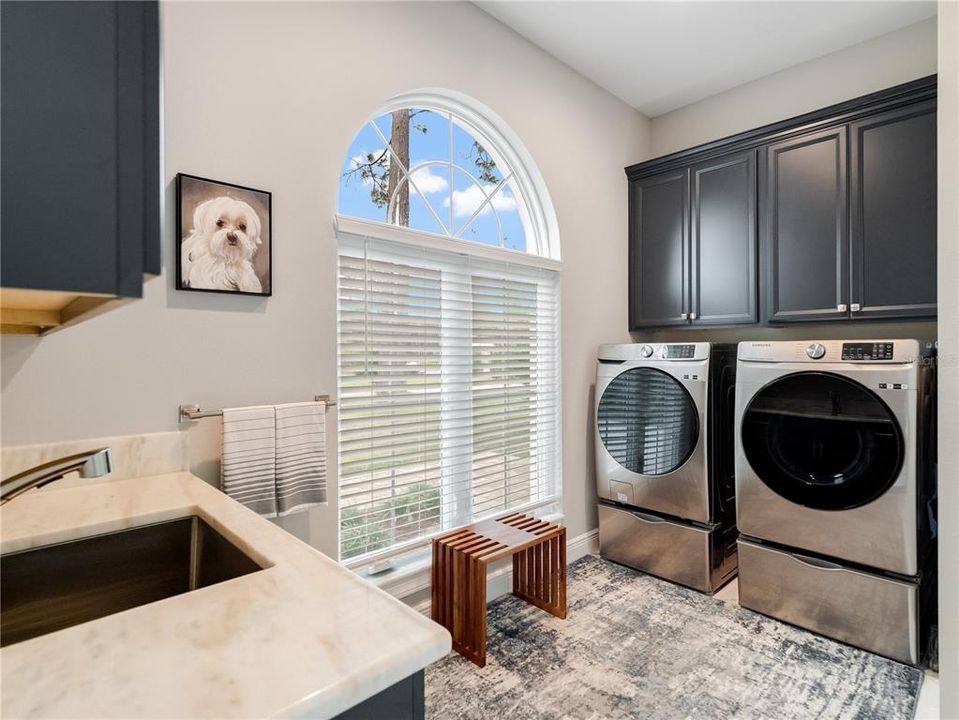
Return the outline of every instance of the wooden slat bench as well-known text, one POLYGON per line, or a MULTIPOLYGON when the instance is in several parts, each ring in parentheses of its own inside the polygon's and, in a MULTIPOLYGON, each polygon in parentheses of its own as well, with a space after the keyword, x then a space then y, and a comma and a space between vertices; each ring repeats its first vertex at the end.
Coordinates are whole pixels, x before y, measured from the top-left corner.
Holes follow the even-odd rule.
POLYGON ((527 515, 517 513, 498 519, 484 521, 449 533, 432 540, 432 618, 450 631, 454 649, 480 667, 485 666, 487 642, 486 613, 488 564, 512 555, 514 595, 562 619, 566 618, 566 528, 559 525, 543 521, 527 515))

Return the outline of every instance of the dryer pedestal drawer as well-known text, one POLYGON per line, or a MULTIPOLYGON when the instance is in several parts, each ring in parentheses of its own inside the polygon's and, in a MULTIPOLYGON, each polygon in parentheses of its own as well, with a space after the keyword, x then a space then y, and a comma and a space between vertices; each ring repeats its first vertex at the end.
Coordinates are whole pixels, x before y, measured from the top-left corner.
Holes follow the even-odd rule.
POLYGON ((735 527, 731 525, 717 526, 711 530, 670 520, 638 510, 623 508, 600 503, 598 507, 600 551, 602 557, 707 593, 715 592, 736 574, 735 527))
POLYGON ((765 546, 740 537, 739 544, 739 601, 742 606, 829 637, 914 666, 919 663, 919 587, 917 582, 909 582, 852 569, 818 559, 765 546))

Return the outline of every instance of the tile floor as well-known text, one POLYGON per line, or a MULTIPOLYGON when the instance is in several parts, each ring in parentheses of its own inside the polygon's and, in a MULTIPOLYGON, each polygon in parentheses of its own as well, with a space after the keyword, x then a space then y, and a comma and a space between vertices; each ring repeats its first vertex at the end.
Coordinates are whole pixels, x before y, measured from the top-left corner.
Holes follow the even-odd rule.
MULTIPOLYGON (((916 710, 916 720, 939 720, 939 681, 937 673, 927 670, 921 687, 916 710)), ((713 597, 730 603, 738 603, 738 577, 718 591, 713 597)))

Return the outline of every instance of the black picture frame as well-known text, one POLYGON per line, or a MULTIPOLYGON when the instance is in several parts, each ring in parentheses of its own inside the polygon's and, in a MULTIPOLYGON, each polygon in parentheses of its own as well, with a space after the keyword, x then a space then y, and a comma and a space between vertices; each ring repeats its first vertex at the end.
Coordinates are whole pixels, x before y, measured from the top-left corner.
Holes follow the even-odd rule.
POLYGON ((176 232, 176 275, 175 288, 182 291, 263 297, 270 297, 273 293, 272 264, 273 237, 272 212, 272 192, 186 173, 177 173, 175 180, 176 210, 175 222, 176 232), (251 268, 261 287, 260 292, 235 288, 193 286, 183 275, 184 266, 183 259, 184 244, 196 234, 193 219, 194 210, 205 201, 225 197, 245 203, 255 214, 260 226, 258 234, 261 243, 250 260, 251 268), (189 217, 184 217, 183 212, 188 211, 189 217))

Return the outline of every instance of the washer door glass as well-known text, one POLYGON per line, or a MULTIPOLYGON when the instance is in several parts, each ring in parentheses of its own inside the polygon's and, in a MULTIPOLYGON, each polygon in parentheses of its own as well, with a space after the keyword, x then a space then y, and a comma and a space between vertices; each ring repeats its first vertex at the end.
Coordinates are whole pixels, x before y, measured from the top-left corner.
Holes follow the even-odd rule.
POLYGON ((902 467, 904 452, 902 432, 891 411, 879 397, 863 385, 842 376, 819 372, 805 372, 786 376, 765 386, 753 397, 744 414, 742 428, 743 449, 750 464, 762 482, 779 495, 800 505, 823 510, 842 510, 862 506, 876 499, 893 485, 902 467))
POLYGON ((599 402, 597 417, 598 433, 606 449, 617 463, 635 473, 645 475, 663 475, 671 472, 683 465, 693 452, 699 435, 698 416, 694 402, 683 386, 669 374, 653 368, 632 368, 616 376, 608 385, 599 402))

